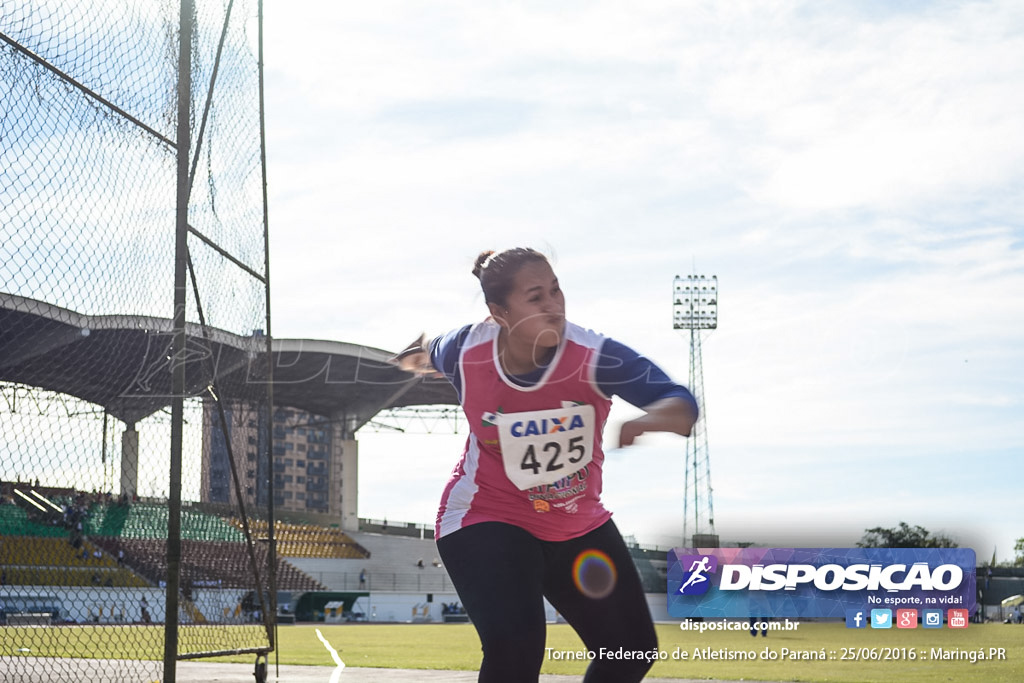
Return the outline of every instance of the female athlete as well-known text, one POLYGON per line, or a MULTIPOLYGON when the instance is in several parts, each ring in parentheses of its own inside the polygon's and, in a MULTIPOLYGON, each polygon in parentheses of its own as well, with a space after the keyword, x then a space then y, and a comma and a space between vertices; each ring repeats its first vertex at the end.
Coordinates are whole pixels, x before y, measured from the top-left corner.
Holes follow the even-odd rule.
POLYGON ((466 447, 443 492, 435 533, 439 554, 479 635, 484 653, 478 680, 483 683, 537 681, 545 653, 545 597, 576 631, 593 656, 584 679, 587 683, 627 683, 641 680, 653 662, 636 654, 657 651, 656 635, 640 579, 623 539, 600 500, 603 460, 602 437, 613 394, 644 410, 644 414, 621 424, 618 445, 627 447, 644 432, 671 432, 686 436, 697 418, 696 401, 686 388, 673 382, 654 363, 618 342, 566 321, 564 295, 546 256, 532 249, 516 248, 497 253, 485 252, 477 258, 473 273, 479 278, 490 316, 482 322, 457 329, 427 342, 423 337, 396 357, 399 366, 414 373, 442 373, 454 386, 471 428, 466 447), (595 575, 603 585, 587 587, 578 572, 581 557, 600 557, 610 569, 595 575))

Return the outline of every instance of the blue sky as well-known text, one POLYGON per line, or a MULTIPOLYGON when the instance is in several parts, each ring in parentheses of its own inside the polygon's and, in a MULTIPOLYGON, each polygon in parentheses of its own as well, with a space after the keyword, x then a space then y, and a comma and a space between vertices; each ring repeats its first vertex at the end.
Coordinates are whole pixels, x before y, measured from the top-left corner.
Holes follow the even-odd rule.
MULTIPOLYGON (((1014 2, 872 3, 807 2, 329 3, 266 3, 265 45, 274 335, 333 339, 396 350, 420 332, 439 333, 486 315, 470 265, 479 250, 530 244, 549 253, 565 289, 570 319, 634 346, 686 381, 688 340, 671 328, 671 292, 675 275, 716 274, 720 282, 719 329, 704 338, 704 377, 716 527, 723 540, 773 545, 851 545, 870 527, 917 523, 975 548, 980 558, 1011 558, 1013 541, 1024 535, 1020 504, 1024 470, 1024 194, 1024 7, 1014 2)), ((428 523, 466 434, 373 434, 361 434, 360 515, 428 523)), ((681 545, 684 443, 677 437, 654 437, 628 450, 609 452, 604 497, 623 531, 646 543, 681 545)), ((613 423, 635 410, 617 405, 613 423)))

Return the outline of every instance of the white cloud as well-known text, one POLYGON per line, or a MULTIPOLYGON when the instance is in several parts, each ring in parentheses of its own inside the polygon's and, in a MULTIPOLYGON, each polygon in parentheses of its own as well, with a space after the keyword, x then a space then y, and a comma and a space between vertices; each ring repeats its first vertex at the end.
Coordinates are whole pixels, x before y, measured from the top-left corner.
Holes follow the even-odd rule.
POLYGON ((798 24, 781 44, 759 42, 761 50, 748 51, 744 67, 728 74, 717 90, 720 108, 747 112, 763 135, 765 180, 752 188, 761 199, 804 210, 900 205, 923 200, 944 200, 950 191, 972 194, 1015 173, 1024 154, 1024 136, 1016 124, 1024 110, 1024 96, 1014 84, 1020 81, 1024 43, 1019 32, 1003 28, 1022 25, 1019 11, 996 7, 994 12, 980 12, 974 3, 931 15, 895 15, 876 22, 846 25, 849 30, 828 30, 834 39, 823 44, 814 30, 820 26, 798 24))

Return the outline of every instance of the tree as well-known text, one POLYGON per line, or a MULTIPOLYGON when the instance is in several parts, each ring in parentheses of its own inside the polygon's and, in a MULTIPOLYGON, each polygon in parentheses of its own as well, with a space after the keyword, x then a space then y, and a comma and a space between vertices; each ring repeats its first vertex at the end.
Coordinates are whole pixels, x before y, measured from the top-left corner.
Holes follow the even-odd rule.
POLYGON ((918 525, 912 527, 901 521, 898 527, 889 529, 878 527, 865 530, 865 534, 857 544, 857 547, 912 548, 955 548, 959 545, 952 539, 944 535, 933 535, 926 529, 918 525))
POLYGON ((1016 540, 1014 548, 1015 556, 1011 566, 1020 567, 1024 567, 1024 537, 1023 537, 1016 540))

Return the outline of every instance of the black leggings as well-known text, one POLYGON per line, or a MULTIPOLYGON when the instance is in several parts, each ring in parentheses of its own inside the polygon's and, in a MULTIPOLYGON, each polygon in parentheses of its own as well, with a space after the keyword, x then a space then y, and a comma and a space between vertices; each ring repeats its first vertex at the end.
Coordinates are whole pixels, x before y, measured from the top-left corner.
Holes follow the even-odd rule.
POLYGON ((641 680, 652 665, 647 660, 600 656, 603 651, 651 652, 657 649, 656 634, 639 576, 617 527, 610 521, 582 537, 562 542, 541 541, 517 526, 496 522, 474 524, 442 537, 437 543, 440 556, 479 635, 484 653, 478 681, 482 683, 527 683, 537 681, 545 654, 546 623, 543 596, 566 619, 594 655, 584 679, 586 683, 629 683, 641 680), (617 569, 617 583, 607 598, 591 599, 577 589, 573 579, 573 565, 579 553, 594 548, 608 555, 617 569))

